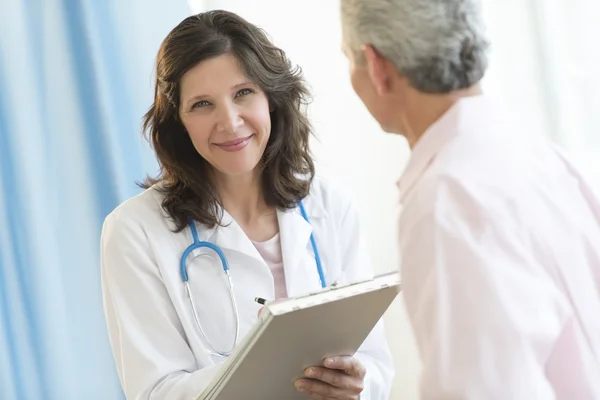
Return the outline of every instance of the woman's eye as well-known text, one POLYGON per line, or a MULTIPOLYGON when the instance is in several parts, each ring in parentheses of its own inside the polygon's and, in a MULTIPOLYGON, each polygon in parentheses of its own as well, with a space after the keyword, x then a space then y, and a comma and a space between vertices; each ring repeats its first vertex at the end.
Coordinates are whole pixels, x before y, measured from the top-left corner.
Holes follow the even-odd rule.
POLYGON ((251 89, 247 88, 239 90, 236 94, 236 97, 245 96, 249 94, 250 94, 255 92, 251 89))
POLYGON ((193 104, 191 108, 194 109, 208 106, 211 104, 208 101, 204 100, 200 101, 199 101, 193 104))

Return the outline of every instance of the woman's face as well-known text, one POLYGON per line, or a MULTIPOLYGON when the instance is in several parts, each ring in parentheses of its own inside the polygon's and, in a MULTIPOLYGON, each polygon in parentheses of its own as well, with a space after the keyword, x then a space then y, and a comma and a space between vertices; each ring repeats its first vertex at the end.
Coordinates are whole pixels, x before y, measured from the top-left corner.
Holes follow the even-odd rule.
POLYGON ((226 54, 202 62, 185 73, 180 82, 180 117, 198 153, 213 166, 215 170, 227 176, 237 176, 251 173, 260 162, 270 136, 271 124, 269 102, 266 94, 248 79, 234 56, 226 54))

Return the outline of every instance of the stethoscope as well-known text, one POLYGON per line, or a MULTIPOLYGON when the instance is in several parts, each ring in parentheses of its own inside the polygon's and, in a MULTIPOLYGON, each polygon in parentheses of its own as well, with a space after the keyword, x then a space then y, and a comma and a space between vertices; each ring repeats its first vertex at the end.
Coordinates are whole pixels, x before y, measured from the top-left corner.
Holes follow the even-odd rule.
MULTIPOLYGON (((193 243, 185 249, 180 260, 180 271, 186 293, 189 299, 196 325, 205 342, 215 355, 226 357, 232 353, 238 340, 240 319, 233 288, 233 284, 228 262, 221 248, 213 243, 199 240, 196 226, 194 221, 188 217, 188 222, 193 238, 193 243), (229 290, 230 299, 235 319, 235 334, 233 343, 230 349, 226 351, 218 350, 212 343, 205 333, 199 320, 197 311, 193 297, 189 285, 189 280, 187 272, 186 261, 189 255, 195 250, 200 248, 208 248, 212 250, 217 254, 221 261, 223 270, 227 278, 229 290)), ((322 289, 327 286, 320 257, 315 239, 311 231, 310 239, 315 258, 317 270, 319 275, 320 282, 322 289)), ((310 225, 310 222, 302 202, 298 200, 298 205, 302 216, 310 225)))

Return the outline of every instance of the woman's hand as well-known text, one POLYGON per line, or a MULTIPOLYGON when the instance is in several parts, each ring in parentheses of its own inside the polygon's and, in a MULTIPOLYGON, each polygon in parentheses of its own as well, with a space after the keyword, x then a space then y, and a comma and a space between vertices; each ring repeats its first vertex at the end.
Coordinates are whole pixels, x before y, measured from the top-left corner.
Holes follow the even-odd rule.
MULTIPOLYGON (((366 374, 366 370, 362 363, 356 358, 349 356, 327 357, 321 365, 308 368, 305 371, 305 379, 298 379, 295 383, 296 389, 305 394, 314 400, 358 400, 364 387, 364 379, 366 374)), ((286 299, 278 299, 270 302, 268 304, 276 303, 286 299)), ((258 317, 262 311, 264 306, 258 312, 258 317)))
POLYGON ((358 359, 348 356, 341 356, 339 357, 330 357, 324 360, 323 364, 320 366, 311 367, 305 370, 305 375, 306 379, 300 379, 295 382, 296 389, 305 394, 314 400, 358 400, 364 387, 364 380, 366 373, 366 369, 358 359))

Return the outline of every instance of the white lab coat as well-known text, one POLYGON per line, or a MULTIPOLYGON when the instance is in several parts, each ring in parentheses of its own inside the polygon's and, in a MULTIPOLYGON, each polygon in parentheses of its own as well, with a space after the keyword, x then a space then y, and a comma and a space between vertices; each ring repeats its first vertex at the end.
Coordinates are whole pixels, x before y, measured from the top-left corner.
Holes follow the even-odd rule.
POLYGON ((421 399, 428 400, 600 400, 600 199, 572 162, 547 140, 524 130, 484 95, 460 101, 429 129, 417 143, 399 186, 403 208, 400 221, 400 241, 404 298, 424 367, 421 382, 421 399))
MULTIPOLYGON (((128 399, 190 399, 202 390, 215 372, 221 359, 209 354, 196 326, 180 274, 179 264, 182 253, 192 242, 190 229, 173 234, 174 225, 161 208, 161 195, 152 188, 121 205, 106 218, 101 240, 102 282, 105 313, 110 340, 122 386, 128 399)), ((310 194, 303 202, 311 224, 307 223, 297 209, 278 213, 282 251, 288 296, 292 296, 320 289, 320 282, 310 241, 311 225, 314 233, 328 283, 351 281, 372 276, 369 259, 360 236, 359 217, 347 198, 332 190, 324 180, 316 178, 310 194)), ((257 320, 258 305, 253 299, 258 296, 270 299, 274 298, 274 285, 271 271, 243 231, 226 212, 223 227, 204 229, 198 224, 199 239, 211 241, 221 247, 228 259, 240 316, 240 341, 257 320)), ((195 250, 194 255, 203 254, 188 266, 191 287, 202 325, 207 335, 218 349, 227 349, 233 338, 234 318, 221 264, 210 250, 195 250)), ((368 371, 361 399, 383 400, 388 398, 393 376, 392 361, 380 322, 356 355, 366 366, 368 371)))

